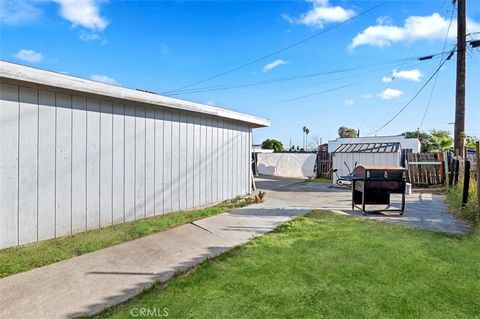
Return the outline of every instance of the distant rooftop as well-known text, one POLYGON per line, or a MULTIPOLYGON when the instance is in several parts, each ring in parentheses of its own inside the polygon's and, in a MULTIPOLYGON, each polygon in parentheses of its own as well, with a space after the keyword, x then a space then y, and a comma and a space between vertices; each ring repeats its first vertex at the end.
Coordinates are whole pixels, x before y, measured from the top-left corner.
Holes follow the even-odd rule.
POLYGON ((400 149, 400 142, 389 142, 387 143, 363 143, 341 144, 333 153, 397 153, 400 149))

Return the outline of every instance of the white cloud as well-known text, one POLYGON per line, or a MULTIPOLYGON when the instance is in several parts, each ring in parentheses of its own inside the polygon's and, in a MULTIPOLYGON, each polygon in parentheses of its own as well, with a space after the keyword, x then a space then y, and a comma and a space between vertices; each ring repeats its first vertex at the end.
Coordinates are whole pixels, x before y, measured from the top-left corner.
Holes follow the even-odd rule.
MULTIPOLYGON (((355 36, 349 47, 352 49, 364 45, 369 45, 381 47, 390 46, 393 42, 408 41, 414 41, 424 39, 443 39, 448 28, 449 23, 449 19, 444 18, 437 13, 434 13, 430 16, 411 16, 406 19, 403 26, 396 26, 382 19, 377 20, 377 25, 371 26, 367 28, 355 36)), ((470 32, 480 31, 480 25, 472 20, 467 20, 467 27, 470 32)), ((453 21, 448 36, 453 39, 456 35, 456 21, 453 21)))
POLYGON ((101 35, 95 32, 90 33, 90 32, 81 31, 79 34, 79 38, 83 41, 98 41, 102 40, 102 39, 101 35))
POLYGON ((348 106, 350 106, 354 104, 354 100, 352 99, 346 99, 345 101, 344 99, 344 104, 348 106))
POLYGON ((381 16, 376 19, 377 24, 391 24, 393 23, 393 19, 391 17, 387 16, 381 16))
POLYGON ((284 59, 278 59, 268 64, 263 67, 263 72, 267 72, 281 65, 287 64, 289 62, 282 60, 284 59))
POLYGON ((401 90, 388 88, 386 89, 377 95, 380 98, 384 100, 388 100, 399 97, 404 93, 401 90))
POLYGON ((420 70, 416 69, 412 69, 414 70, 407 70, 393 71, 392 77, 395 78, 399 78, 407 80, 416 81, 420 81, 420 80, 423 75, 420 70))
POLYGON ((391 82, 393 80, 392 77, 389 77, 386 76, 382 77, 382 82, 387 83, 391 82))
POLYGON ((81 26, 89 29, 94 30, 102 31, 107 26, 108 22, 105 18, 100 16, 99 3, 102 1, 96 0, 53 0, 60 5, 60 13, 62 17, 71 22, 73 26, 81 26))
POLYGON ((369 93, 368 94, 364 94, 360 97, 363 99, 369 99, 373 98, 373 94, 369 93))
POLYGON ((412 69, 414 70, 399 70, 401 71, 393 70, 392 72, 392 76, 389 77, 385 76, 382 78, 382 82, 388 83, 394 80, 395 79, 401 79, 414 81, 418 82, 421 78, 423 75, 420 70, 416 69, 412 69))
POLYGON ((0 0, 0 21, 7 23, 17 23, 34 20, 40 16, 42 12, 40 5, 45 3, 52 2, 59 4, 60 8, 60 15, 65 19, 71 22, 73 26, 80 26, 91 30, 98 31, 103 31, 108 24, 108 20, 100 15, 100 4, 107 1, 105 0, 0 0))
POLYGON ((328 0, 305 0, 308 2, 313 4, 313 8, 306 12, 301 14, 299 18, 292 18, 287 15, 283 15, 284 18, 291 23, 296 23, 321 28, 327 23, 337 22, 341 22, 345 21, 349 19, 355 15, 355 11, 350 9, 346 9, 340 6, 332 6, 328 0))
POLYGON ((43 57, 41 53, 36 52, 32 50, 26 49, 22 49, 13 56, 20 60, 26 61, 32 63, 38 63, 42 61, 43 57))
POLYGON ((95 74, 90 76, 90 79, 98 82, 107 83, 105 84, 119 85, 119 83, 114 79, 108 76, 104 75, 97 75, 95 74))
POLYGON ((208 101, 204 103, 207 105, 214 106, 216 106, 216 103, 213 101, 208 101))
POLYGON ((40 16, 42 12, 31 0, 0 0, 0 22, 10 24, 15 24, 35 20, 40 16))

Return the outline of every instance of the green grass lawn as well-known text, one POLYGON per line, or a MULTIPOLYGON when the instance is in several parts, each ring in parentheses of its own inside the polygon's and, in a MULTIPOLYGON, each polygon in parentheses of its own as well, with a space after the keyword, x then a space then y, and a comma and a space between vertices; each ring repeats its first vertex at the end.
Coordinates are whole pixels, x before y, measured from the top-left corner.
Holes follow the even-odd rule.
POLYGON ((456 237, 432 232, 410 229, 400 226, 336 215, 326 212, 313 212, 280 227, 276 232, 258 238, 201 265, 165 284, 159 284, 145 291, 136 298, 100 314, 96 318, 129 318, 132 308, 168 309, 169 318, 440 318, 480 318, 480 233, 476 232, 464 237, 456 237))
POLYGON ((239 197, 212 207, 198 210, 186 211, 177 212, 139 220, 122 224, 115 225, 78 234, 40 242, 23 246, 0 250, 0 278, 15 274, 91 252, 161 231, 183 224, 214 215, 236 208, 242 207, 252 203, 252 199, 239 197))
POLYGON ((331 179, 323 178, 311 178, 304 180, 307 182, 312 182, 321 183, 332 184, 332 180, 331 179))

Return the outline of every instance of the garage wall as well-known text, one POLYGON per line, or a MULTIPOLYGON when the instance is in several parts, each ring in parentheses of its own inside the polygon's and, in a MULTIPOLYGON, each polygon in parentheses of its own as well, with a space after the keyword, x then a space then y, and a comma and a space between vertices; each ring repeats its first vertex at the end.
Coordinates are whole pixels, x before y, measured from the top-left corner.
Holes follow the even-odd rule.
POLYGON ((305 178, 314 176, 314 169, 316 158, 316 154, 312 153, 259 153, 257 156, 257 166, 259 174, 266 175, 288 177, 292 177, 305 178))
POLYGON ((24 244, 147 217, 218 202, 249 193, 250 173, 249 161, 251 129, 247 124, 206 116, 104 97, 61 91, 52 88, 40 89, 21 83, 17 85, 0 83, 0 248, 24 244))
MULTIPOLYGON (((397 152, 398 153, 332 153, 332 169, 338 169, 337 173, 339 177, 348 175, 349 171, 345 164, 346 162, 349 167, 351 171, 355 168, 355 162, 357 166, 362 165, 369 165, 376 166, 380 165, 385 166, 396 166, 400 165, 401 153, 397 152)), ((335 184, 337 179, 337 175, 333 172, 333 184, 335 184)))

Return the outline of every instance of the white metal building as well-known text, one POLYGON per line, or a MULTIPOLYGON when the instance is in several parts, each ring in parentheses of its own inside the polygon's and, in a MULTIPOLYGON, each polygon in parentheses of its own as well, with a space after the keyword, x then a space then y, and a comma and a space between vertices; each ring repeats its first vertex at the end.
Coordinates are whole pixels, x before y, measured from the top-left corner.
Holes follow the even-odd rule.
POLYGON ((357 143, 355 144, 341 144, 332 154, 332 169, 337 169, 337 174, 334 173, 333 176, 333 184, 336 184, 338 174, 339 177, 348 175, 355 167, 360 165, 365 166, 399 166, 401 161, 401 155, 402 151, 400 143, 357 143))
POLYGON ((268 126, 269 122, 264 119, 214 107, 176 99, 0 61, 0 248, 24 244, 174 211, 189 209, 250 193, 251 128, 268 126))

